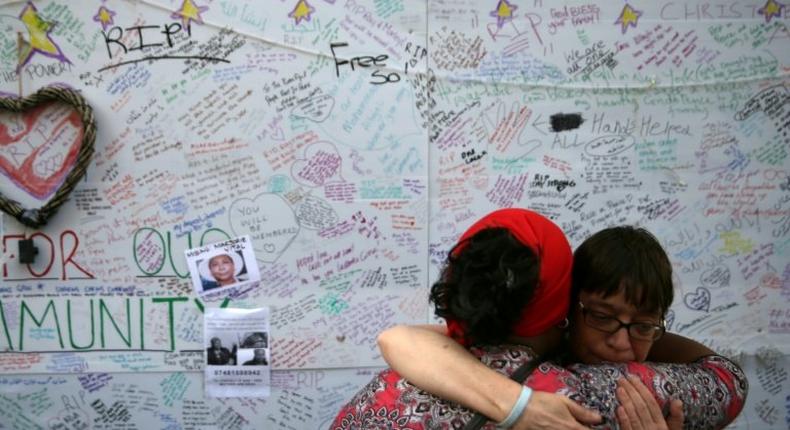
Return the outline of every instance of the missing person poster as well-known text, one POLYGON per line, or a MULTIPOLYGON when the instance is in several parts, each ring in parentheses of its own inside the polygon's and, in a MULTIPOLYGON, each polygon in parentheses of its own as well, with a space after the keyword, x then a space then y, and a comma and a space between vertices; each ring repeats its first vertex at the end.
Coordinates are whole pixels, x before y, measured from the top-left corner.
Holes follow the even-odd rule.
POLYGON ((206 346, 205 389, 206 397, 268 397, 270 393, 270 366, 269 311, 266 307, 253 309, 206 308, 204 315, 204 338, 206 346))
POLYGON ((196 248, 186 250, 185 254, 194 289, 197 293, 205 298, 218 295, 232 296, 248 288, 256 285, 260 280, 260 274, 249 234, 225 241, 206 245, 196 248))

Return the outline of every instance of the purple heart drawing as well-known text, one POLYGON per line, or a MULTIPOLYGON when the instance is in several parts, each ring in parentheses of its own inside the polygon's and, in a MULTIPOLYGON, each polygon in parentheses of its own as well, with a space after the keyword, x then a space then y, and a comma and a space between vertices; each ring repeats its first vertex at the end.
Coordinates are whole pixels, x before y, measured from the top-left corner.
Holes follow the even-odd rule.
POLYGON ((322 186, 327 182, 338 181, 342 180, 341 172, 342 158, 338 152, 337 148, 331 143, 323 141, 319 141, 309 146, 305 149, 303 158, 296 159, 291 167, 292 177, 302 185, 313 187, 318 187, 322 186))
POLYGON ((710 293, 708 289, 703 287, 698 287, 694 293, 688 293, 684 295, 684 302, 686 306, 693 310, 699 310, 703 311, 708 312, 710 305, 711 297, 710 293))

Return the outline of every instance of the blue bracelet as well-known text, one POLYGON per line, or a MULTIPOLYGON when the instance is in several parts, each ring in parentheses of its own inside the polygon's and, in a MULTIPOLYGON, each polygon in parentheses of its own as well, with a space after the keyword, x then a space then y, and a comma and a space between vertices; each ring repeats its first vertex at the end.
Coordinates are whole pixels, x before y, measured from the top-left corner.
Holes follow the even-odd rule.
POLYGON ((526 408, 532 394, 532 389, 522 385, 522 389, 516 402, 508 415, 504 420, 496 425, 500 428, 510 428, 519 418, 526 408))

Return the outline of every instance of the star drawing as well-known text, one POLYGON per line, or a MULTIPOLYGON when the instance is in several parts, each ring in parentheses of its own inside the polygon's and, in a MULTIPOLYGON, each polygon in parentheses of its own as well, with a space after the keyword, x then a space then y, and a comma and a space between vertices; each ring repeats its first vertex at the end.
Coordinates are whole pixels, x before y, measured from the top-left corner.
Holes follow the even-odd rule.
POLYGON ((626 3, 619 17, 615 22, 615 24, 620 24, 621 26, 622 33, 625 34, 628 27, 631 26, 636 28, 638 19, 643 13, 637 10, 636 10, 628 4, 626 3))
POLYGON ((758 9, 758 13, 763 15, 765 17, 766 23, 770 23, 771 19, 774 17, 781 17, 782 11, 785 5, 778 2, 774 0, 768 0, 764 6, 760 9, 758 9))
POLYGON ((20 68, 28 63, 36 53, 60 60, 62 62, 71 63, 65 56, 59 47, 52 39, 49 34, 55 25, 45 21, 39 16, 38 11, 32 3, 28 2, 19 17, 26 28, 29 37, 20 53, 18 67, 20 68))
POLYGON ((294 8, 288 15, 291 19, 292 17, 295 21, 295 25, 297 25, 303 20, 309 22, 311 18, 311 14, 316 10, 308 4, 306 0, 299 0, 294 8))
POLYGON ((117 14, 113 11, 108 9, 102 5, 97 12, 93 17, 93 21, 101 24, 104 31, 115 23, 113 18, 117 14))
POLYGON ((509 3, 507 0, 499 0, 495 10, 490 12, 490 16, 497 18, 497 27, 501 29, 505 23, 513 19, 513 13, 518 7, 509 3))
POLYGON ((181 7, 172 14, 170 18, 177 19, 181 19, 183 28, 190 29, 193 21, 203 25, 201 14, 209 9, 207 6, 197 6, 193 0, 183 0, 181 7))

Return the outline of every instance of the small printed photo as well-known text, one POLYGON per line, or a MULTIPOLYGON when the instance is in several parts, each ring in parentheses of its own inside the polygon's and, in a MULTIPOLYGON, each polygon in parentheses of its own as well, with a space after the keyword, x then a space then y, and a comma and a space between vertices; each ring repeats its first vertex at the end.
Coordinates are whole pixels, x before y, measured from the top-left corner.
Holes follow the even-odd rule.
POLYGON ((260 275, 249 236, 242 237, 187 250, 185 252, 194 290, 201 295, 206 295, 223 290, 227 288, 242 285, 260 280, 260 275))
POLYGON ((268 336, 266 332, 250 332, 248 333, 244 333, 241 342, 241 348, 268 348, 268 336))
POLYGON ((234 340, 235 336, 231 334, 226 335, 220 334, 216 334, 210 337, 209 344, 206 349, 206 365, 236 365, 238 362, 237 357, 238 345, 234 340))
POLYGON ((196 263, 200 277, 201 285, 204 292, 223 287, 234 285, 248 280, 247 272, 243 256, 239 251, 231 251, 229 252, 220 252, 208 258, 197 260, 196 263))
POLYGON ((240 349, 238 353, 240 364, 246 366, 253 365, 264 366, 268 366, 270 357, 268 348, 256 348, 252 349, 240 349))

